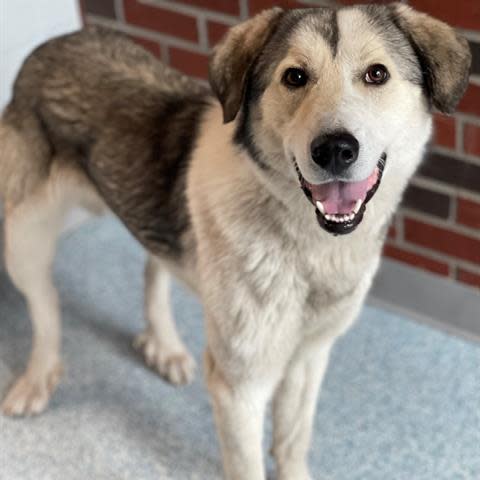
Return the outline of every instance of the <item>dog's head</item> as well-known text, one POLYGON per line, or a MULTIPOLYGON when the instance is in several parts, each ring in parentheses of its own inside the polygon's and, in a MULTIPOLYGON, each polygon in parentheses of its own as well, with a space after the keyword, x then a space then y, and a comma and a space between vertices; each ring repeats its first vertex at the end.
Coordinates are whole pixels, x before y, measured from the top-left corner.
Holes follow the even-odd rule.
POLYGON ((319 223, 327 231, 336 234, 350 233, 362 221, 368 201, 373 197, 383 178, 398 186, 398 197, 416 167, 431 130, 431 112, 433 108, 446 113, 453 112, 467 85, 470 56, 467 42, 456 34, 448 25, 399 3, 384 6, 374 5, 338 9, 319 8, 284 11, 278 8, 268 10, 231 29, 215 50, 210 65, 210 83, 223 108, 225 122, 237 121, 235 139, 268 175, 269 170, 297 181, 315 207, 319 223))

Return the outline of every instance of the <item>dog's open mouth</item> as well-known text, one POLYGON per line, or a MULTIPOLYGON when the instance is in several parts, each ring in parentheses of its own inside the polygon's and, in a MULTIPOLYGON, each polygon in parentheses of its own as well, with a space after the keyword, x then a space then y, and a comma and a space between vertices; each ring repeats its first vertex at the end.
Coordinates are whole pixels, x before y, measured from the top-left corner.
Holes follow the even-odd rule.
POLYGON ((366 209, 366 205, 375 194, 381 182, 387 156, 384 152, 371 175, 365 180, 354 182, 335 181, 317 185, 311 184, 304 179, 297 164, 294 159, 295 167, 303 190, 308 199, 315 205, 317 220, 322 228, 335 235, 341 235, 351 233, 359 225, 363 218, 366 209))

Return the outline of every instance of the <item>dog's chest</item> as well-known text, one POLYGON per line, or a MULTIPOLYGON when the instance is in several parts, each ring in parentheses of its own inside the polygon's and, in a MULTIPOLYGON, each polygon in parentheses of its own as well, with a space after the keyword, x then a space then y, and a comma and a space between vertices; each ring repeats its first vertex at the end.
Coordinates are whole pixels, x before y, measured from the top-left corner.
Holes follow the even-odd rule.
POLYGON ((300 328, 310 331, 315 330, 316 325, 320 330, 323 324, 331 321, 331 316, 336 306, 347 304, 356 297, 357 293, 364 285, 369 284, 375 270, 378 257, 375 252, 360 248, 359 252, 346 241, 334 239, 319 245, 300 242, 294 244, 279 240, 276 244, 268 243, 251 254, 245 264, 245 282, 250 293, 269 317, 275 317, 275 323, 295 324, 300 328))
POLYGON ((299 346, 333 338, 346 330, 352 321, 351 306, 359 304, 358 284, 365 284, 364 273, 356 267, 352 269, 346 255, 339 257, 332 252, 313 252, 291 245, 287 246, 283 240, 278 242, 269 242, 262 245, 258 240, 254 249, 230 266, 228 273, 220 282, 225 286, 231 284, 231 288, 222 289, 217 301, 225 307, 227 315, 217 327, 222 331, 222 338, 229 338, 229 358, 234 358, 234 364, 263 365, 268 371, 268 365, 277 364, 287 360, 299 346))

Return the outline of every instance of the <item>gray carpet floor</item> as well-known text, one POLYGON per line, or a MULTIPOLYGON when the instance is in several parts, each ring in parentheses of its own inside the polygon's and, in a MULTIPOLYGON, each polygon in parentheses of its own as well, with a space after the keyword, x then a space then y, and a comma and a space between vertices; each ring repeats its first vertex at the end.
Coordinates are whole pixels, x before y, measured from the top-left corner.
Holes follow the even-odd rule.
MULTIPOLYGON (((145 366, 131 346, 133 336, 142 329, 142 274, 144 255, 139 247, 118 223, 111 219, 91 221, 62 240, 55 268, 56 281, 61 293, 64 322, 64 354, 67 372, 46 413, 38 417, 25 419, 0 418, 0 480, 212 480, 221 478, 220 459, 208 400, 200 371, 192 385, 177 389, 166 384, 145 366)), ((365 307, 357 324, 336 346, 318 406, 311 462, 314 480, 480 480, 480 348, 386 311, 365 307)), ((0 270, 0 396, 24 366, 30 343, 30 328, 23 300, 0 270)), ((203 343, 201 307, 193 297, 177 285, 173 293, 174 305, 180 331, 200 363, 203 343)))

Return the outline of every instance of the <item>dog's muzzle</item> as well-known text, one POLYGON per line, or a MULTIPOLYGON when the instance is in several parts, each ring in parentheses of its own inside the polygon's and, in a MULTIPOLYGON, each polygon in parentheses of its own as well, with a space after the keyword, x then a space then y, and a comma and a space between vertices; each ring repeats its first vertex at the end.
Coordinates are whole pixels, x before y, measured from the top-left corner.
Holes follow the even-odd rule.
POLYGON ((316 185, 310 183, 304 179, 295 160, 294 163, 300 182, 303 191, 309 200, 316 208, 316 214, 318 222, 326 231, 335 235, 342 235, 350 233, 361 223, 366 209, 366 205, 375 194, 380 184, 385 166, 387 155, 383 153, 374 170, 367 179, 357 182, 334 181, 316 185))

